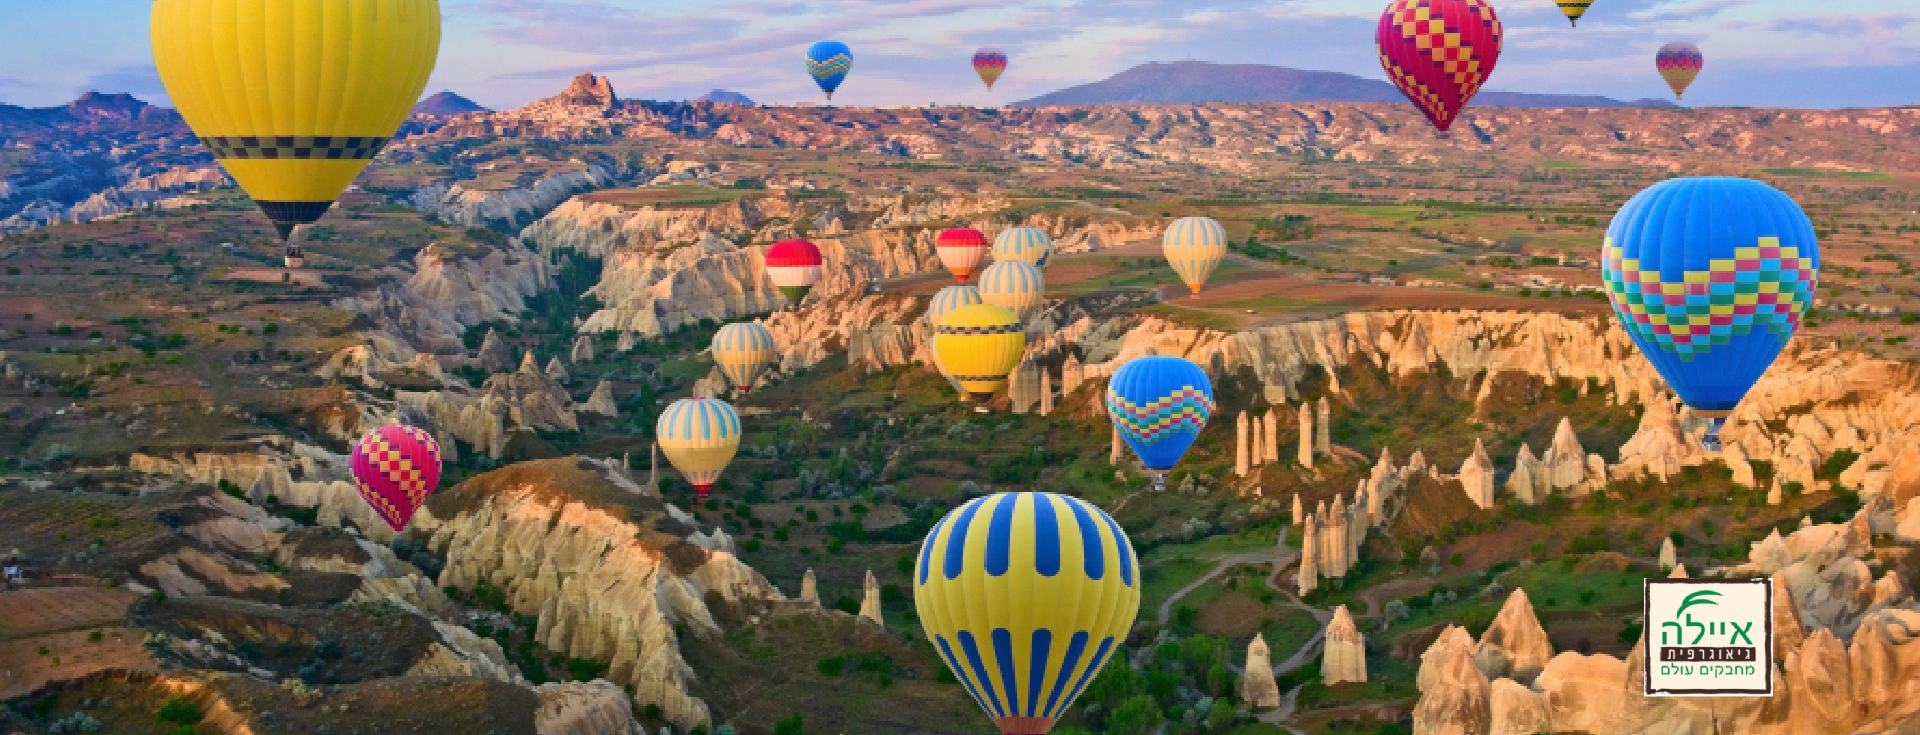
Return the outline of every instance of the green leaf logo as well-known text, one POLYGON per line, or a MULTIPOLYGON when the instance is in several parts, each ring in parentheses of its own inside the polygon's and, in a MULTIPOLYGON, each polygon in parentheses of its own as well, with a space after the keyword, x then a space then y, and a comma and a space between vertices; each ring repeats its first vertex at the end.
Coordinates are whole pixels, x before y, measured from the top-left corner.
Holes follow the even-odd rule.
POLYGON ((1674 615, 1678 617, 1682 615, 1691 607, 1697 605, 1712 605, 1717 606, 1717 602, 1709 598, 1720 597, 1721 593, 1711 590, 1701 590, 1690 594, 1686 597, 1674 615))

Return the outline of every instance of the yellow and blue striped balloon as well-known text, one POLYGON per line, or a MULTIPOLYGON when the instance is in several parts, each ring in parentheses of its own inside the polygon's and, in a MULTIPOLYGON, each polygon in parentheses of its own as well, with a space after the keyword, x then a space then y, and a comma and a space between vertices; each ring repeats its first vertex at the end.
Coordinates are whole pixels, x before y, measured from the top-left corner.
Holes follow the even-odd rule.
POLYGON ((948 666, 1005 735, 1044 735, 1123 644, 1137 614, 1141 595, 1137 558, 1121 527, 1098 507, 1076 498, 1046 492, 1000 493, 973 500, 951 512, 930 531, 919 554, 914 580, 916 606, 924 631, 948 666))
POLYGON ((1185 217, 1177 220, 1170 225, 1163 238, 1163 252, 1170 265, 1195 294, 1199 294, 1206 281, 1227 253, 1228 242, 1225 230, 1216 220, 1204 217, 1185 217))
POLYGON ((1045 279, 1038 267, 1023 260, 1003 260, 994 263, 983 271, 978 280, 978 287, 981 297, 986 303, 999 306, 1013 312, 1020 321, 1025 322, 1044 303, 1045 289, 1045 279))
POLYGON ((705 497, 737 452, 742 432, 740 417, 730 404, 714 398, 694 397, 674 401, 661 415, 656 424, 656 435, 659 446, 670 462, 694 486, 701 497, 705 497))
POLYGON ((727 324, 717 332, 713 340, 711 349, 713 357, 720 370, 734 386, 745 392, 750 391, 755 381, 768 365, 777 359, 776 343, 772 334, 765 326, 757 322, 727 324))
POLYGON ((1045 268, 1053 252, 1054 246, 1052 241, 1045 231, 1034 227, 1014 227, 1001 232, 994 240, 992 255, 996 261, 1019 260, 1028 262, 1038 267, 1045 268))

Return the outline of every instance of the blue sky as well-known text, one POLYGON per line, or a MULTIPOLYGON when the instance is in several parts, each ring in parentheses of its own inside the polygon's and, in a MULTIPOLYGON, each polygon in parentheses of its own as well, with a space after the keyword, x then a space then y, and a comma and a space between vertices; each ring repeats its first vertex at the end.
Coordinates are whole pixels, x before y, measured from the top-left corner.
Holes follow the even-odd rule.
MULTIPOLYGON (((555 93, 574 73, 606 73, 625 98, 681 99, 725 87, 771 104, 818 100, 801 66, 801 52, 811 41, 833 37, 855 48, 854 72, 834 101, 851 105, 1006 102, 1101 78, 1143 62, 1193 59, 1226 63, 1263 63, 1383 78, 1373 48, 1373 29, 1384 0, 483 0, 441 0, 446 29, 438 69, 428 92, 451 89, 493 108, 509 107, 555 93), (967 62, 975 47, 999 46, 1012 56, 1011 68, 991 94, 973 76, 967 62)), ((1707 68, 1687 97, 1689 104, 1820 107, 1920 104, 1920 2, 1898 0, 1598 0, 1578 29, 1569 28, 1550 0, 1494 0, 1507 28, 1506 50, 1488 88, 1514 91, 1599 94, 1627 99, 1668 94, 1652 67, 1653 50, 1669 40, 1695 41, 1707 55, 1707 68)), ((164 104, 164 92, 154 75, 146 33, 150 0, 6 0, 7 21, 0 24, 0 102, 41 106, 64 103, 83 91, 128 92, 164 104)))

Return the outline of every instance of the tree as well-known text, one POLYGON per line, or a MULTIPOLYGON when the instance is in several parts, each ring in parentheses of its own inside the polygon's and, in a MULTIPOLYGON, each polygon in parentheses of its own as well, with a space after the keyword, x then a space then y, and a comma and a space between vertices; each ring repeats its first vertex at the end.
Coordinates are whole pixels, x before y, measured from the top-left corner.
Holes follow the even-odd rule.
POLYGON ((1113 715, 1109 718, 1107 731, 1111 735, 1152 735, 1164 721, 1159 705, 1151 698, 1145 695, 1137 695, 1128 699, 1115 709, 1113 715))
POLYGON ((803 721, 802 714, 797 712, 776 720, 774 727, 774 735, 803 735, 803 721))
POLYGON ((1109 663, 1088 686, 1087 695, 1090 701, 1101 703, 1109 709, 1117 709, 1118 705, 1141 691, 1140 675, 1124 660, 1116 660, 1109 663))
POLYGON ((1207 670, 1206 681, 1209 692, 1218 696, 1223 696, 1233 691, 1234 679, 1233 673, 1223 665, 1216 663, 1207 670))

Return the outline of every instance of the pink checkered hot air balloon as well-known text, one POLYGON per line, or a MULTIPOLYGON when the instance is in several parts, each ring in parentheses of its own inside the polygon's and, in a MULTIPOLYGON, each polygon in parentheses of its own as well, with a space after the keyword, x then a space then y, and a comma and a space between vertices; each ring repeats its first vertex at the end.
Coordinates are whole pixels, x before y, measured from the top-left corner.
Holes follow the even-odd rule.
POLYGON ((441 473, 441 452, 436 440, 424 430, 404 425, 387 425, 369 432, 353 448, 350 465, 359 491, 372 508, 397 532, 405 528, 411 517, 438 485, 441 473))

